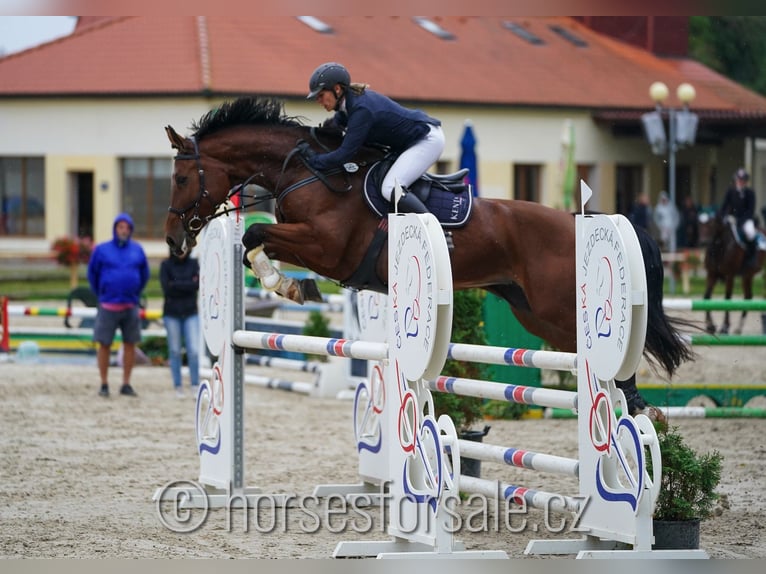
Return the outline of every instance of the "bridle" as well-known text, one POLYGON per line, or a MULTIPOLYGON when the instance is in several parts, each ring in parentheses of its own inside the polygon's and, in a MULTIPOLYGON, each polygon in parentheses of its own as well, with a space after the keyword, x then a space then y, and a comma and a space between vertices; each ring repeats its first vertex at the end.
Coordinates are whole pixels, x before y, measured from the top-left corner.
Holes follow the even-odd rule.
POLYGON ((185 231, 188 235, 195 237, 199 232, 214 216, 207 216, 203 219, 199 214, 199 210, 202 200, 206 200, 211 203, 214 212, 216 205, 205 187, 205 173, 201 163, 201 158, 198 143, 195 137, 191 135, 190 140, 194 147, 194 154, 178 153, 173 160, 194 160, 197 166, 199 185, 199 192, 196 198, 191 204, 184 208, 180 209, 169 206, 168 211, 178 216, 182 223, 185 231), (194 210, 191 217, 187 220, 187 214, 192 209, 194 210))
MULTIPOLYGON (((251 205, 256 205, 261 201, 276 198, 278 208, 285 197, 294 190, 316 181, 321 181, 332 191, 338 193, 348 192, 351 188, 347 172, 343 169, 338 168, 322 173, 314 171, 302 156, 301 160, 313 175, 303 179, 278 192, 276 191, 267 197, 250 196, 255 202, 246 206, 243 202, 244 196, 244 190, 259 174, 252 174, 246 181, 231 188, 227 194, 224 204, 235 195, 239 194, 241 199, 239 206, 232 209, 219 209, 205 186, 205 172, 201 162, 198 140, 193 136, 187 138, 193 143, 194 153, 179 153, 174 156, 174 160, 194 160, 196 164, 199 184, 199 193, 192 203, 181 210, 170 205, 167 211, 174 214, 180 219, 186 234, 194 238, 208 222, 217 217, 233 211, 241 210, 251 205), (338 190, 328 181, 327 177, 343 172, 346 178, 346 185, 345 189, 338 190), (207 200, 212 206, 212 214, 201 218, 199 212, 200 206, 203 200, 207 200), (186 217, 192 209, 191 217, 186 217)), ((300 152, 299 148, 294 148, 285 158, 276 188, 278 190, 283 176, 291 159, 300 152)), ((311 134, 315 141, 328 152, 330 150, 318 140, 312 127, 311 134)))

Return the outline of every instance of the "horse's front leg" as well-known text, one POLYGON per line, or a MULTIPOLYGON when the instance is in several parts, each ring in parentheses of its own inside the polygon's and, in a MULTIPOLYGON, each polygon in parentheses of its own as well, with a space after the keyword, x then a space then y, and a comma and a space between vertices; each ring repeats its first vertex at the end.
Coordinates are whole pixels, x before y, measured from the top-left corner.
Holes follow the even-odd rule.
MULTIPOLYGON (((243 263, 252 269, 266 290, 273 291, 282 296, 297 303, 302 304, 307 300, 321 302, 322 296, 315 281, 311 279, 304 279, 300 280, 287 276, 271 264, 270 256, 281 261, 300 264, 301 262, 287 255, 298 247, 297 241, 291 250, 289 246, 285 250, 284 245, 290 246, 290 235, 284 233, 284 227, 291 227, 291 224, 263 224, 257 223, 250 226, 243 235, 242 242, 245 248, 243 263), (281 246, 274 241, 273 237, 283 237, 281 246), (278 235, 279 227, 283 233, 278 235)), ((299 229, 294 237, 301 237, 299 229)))
MULTIPOLYGON (((731 300, 732 295, 733 291, 734 281, 734 276, 730 276, 726 278, 725 285, 725 300, 731 300)), ((728 309, 724 313, 724 321, 719 331, 720 334, 728 334, 730 329, 730 313, 728 309)))

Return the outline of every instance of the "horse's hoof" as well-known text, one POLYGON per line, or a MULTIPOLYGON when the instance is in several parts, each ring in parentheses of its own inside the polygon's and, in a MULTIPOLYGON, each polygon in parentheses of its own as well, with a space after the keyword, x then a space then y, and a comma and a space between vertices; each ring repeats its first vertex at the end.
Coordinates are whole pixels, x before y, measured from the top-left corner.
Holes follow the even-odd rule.
POLYGON ((721 327, 719 331, 719 334, 725 335, 729 333, 729 327, 725 325, 721 327))
POLYGON ((645 415, 654 424, 662 429, 667 429, 667 419, 664 413, 659 408, 649 405, 648 405, 641 409, 638 409, 631 414, 632 417, 641 414, 645 415))
POLYGON ((301 291, 299 282, 295 281, 292 281, 286 291, 285 295, 289 300, 293 301, 298 304, 302 305, 304 303, 304 299, 302 291, 301 291))
POLYGON ((708 324, 706 327, 706 332, 711 335, 713 335, 716 333, 716 329, 715 325, 711 324, 708 324))
POLYGON ((321 293, 315 280, 313 279, 302 279, 300 282, 300 289, 302 293, 303 298, 308 301, 319 302, 323 302, 323 298, 321 293))

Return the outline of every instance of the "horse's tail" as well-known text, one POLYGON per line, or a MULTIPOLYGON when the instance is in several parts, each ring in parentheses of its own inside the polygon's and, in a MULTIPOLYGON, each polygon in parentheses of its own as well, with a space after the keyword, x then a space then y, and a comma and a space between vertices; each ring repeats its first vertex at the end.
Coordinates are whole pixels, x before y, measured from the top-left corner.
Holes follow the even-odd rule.
POLYGON ((663 300, 664 269, 660 251, 658 246, 645 229, 639 226, 634 226, 641 248, 646 272, 648 305, 648 322, 644 354, 653 366, 660 365, 671 378, 678 367, 684 362, 694 360, 695 355, 690 346, 681 335, 679 328, 698 328, 692 322, 677 318, 668 317, 664 311, 663 300))

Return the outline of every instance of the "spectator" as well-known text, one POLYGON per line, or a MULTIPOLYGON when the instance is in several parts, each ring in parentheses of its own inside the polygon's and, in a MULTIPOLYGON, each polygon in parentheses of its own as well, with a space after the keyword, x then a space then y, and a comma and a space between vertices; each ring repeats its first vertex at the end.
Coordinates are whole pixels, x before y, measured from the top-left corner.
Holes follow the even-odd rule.
POLYGON ((119 394, 137 396, 130 383, 131 375, 135 360, 136 345, 141 339, 141 327, 139 313, 139 306, 141 294, 149 279, 150 271, 145 252, 139 243, 131 239, 134 227, 131 217, 124 212, 115 217, 113 228, 113 238, 96 246, 89 262, 87 274, 91 288, 98 298, 98 308, 94 329, 93 339, 98 345, 97 358, 101 384, 99 396, 109 397, 108 370, 112 344, 117 328, 121 329, 123 344, 122 386, 119 394))
POLYGON ((640 193, 637 197, 629 216, 630 221, 636 226, 641 227, 648 231, 651 220, 652 212, 648 194, 644 193, 640 193))
POLYGON ((699 211, 691 195, 686 195, 684 201, 681 213, 681 225, 679 228, 679 239, 678 244, 682 247, 692 248, 697 247, 699 240, 699 211))
POLYGON ((199 346, 200 328, 197 299, 199 287, 199 264, 197 260, 189 256, 189 250, 183 256, 176 256, 172 254, 162 262, 160 269, 160 280, 164 296, 163 319, 166 328, 169 360, 173 384, 176 394, 179 398, 184 396, 181 371, 182 361, 182 347, 185 347, 190 375, 191 386, 193 391, 197 389, 199 384, 199 346))
POLYGON ((655 208, 653 218, 658 230, 660 243, 663 250, 667 250, 670 247, 671 239, 676 232, 679 222, 679 214, 677 208, 670 200, 666 191, 661 191, 658 203, 655 208))

